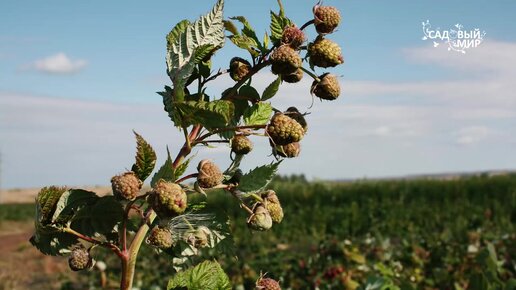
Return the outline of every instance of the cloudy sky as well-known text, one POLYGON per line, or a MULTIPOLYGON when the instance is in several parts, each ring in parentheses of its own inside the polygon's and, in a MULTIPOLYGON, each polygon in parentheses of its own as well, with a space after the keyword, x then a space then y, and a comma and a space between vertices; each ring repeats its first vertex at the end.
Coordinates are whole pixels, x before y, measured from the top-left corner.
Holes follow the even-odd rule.
MULTIPOLYGON (((307 75, 299 85, 284 85, 272 103, 282 110, 294 104, 302 111, 308 111, 309 132, 303 141, 301 157, 282 163, 280 174, 305 173, 308 177, 325 179, 393 176, 410 174, 516 168, 516 22, 513 16, 516 6, 515 1, 398 1, 326 0, 324 4, 339 7, 343 17, 342 26, 329 38, 341 44, 346 63, 330 71, 341 76, 342 94, 336 102, 312 102, 309 92, 310 81, 307 75), (435 46, 432 40, 423 40, 422 22, 428 20, 435 29, 448 30, 461 23, 466 31, 478 28, 486 33, 483 43, 464 54, 448 50, 444 41, 435 46)), ((1 1, 0 6, 0 149, 1 158, 0 183, 1 188, 34 187, 52 184, 65 185, 107 185, 111 176, 131 167, 135 146, 131 130, 136 130, 155 146, 160 163, 164 161, 167 144, 173 153, 180 148, 182 136, 172 125, 162 107, 161 98, 154 93, 169 83, 165 71, 165 36, 174 24, 184 18, 194 19, 209 10, 215 1, 88 1, 76 2, 60 0, 51 2, 35 1, 1 1)), ((267 29, 270 9, 276 10, 276 1, 226 0, 225 16, 246 15, 261 35, 267 29)), ((300 25, 310 18, 313 1, 284 0, 287 15, 300 25)), ((256 149, 243 165, 245 170, 272 161, 266 140, 255 138, 256 149)), ((212 158, 223 166, 228 164, 228 148, 196 150, 196 159, 212 158)), ((214 67, 225 67, 230 56, 247 56, 229 43, 214 58, 214 67)), ((262 72, 253 81, 261 90, 274 78, 269 72, 262 72)), ((227 77, 213 84, 210 93, 214 96, 232 83, 227 77)))

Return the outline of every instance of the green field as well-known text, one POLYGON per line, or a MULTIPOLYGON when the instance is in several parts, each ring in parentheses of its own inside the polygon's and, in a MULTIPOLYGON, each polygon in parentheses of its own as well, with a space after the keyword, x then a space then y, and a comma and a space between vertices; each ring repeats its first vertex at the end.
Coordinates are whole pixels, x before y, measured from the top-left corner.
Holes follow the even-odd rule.
MULTIPOLYGON (((213 253, 204 254, 217 256, 236 286, 241 285, 241 289, 251 289, 261 270, 280 280, 284 289, 356 289, 367 289, 403 289, 516 289, 516 192, 516 175, 491 177, 481 176, 448 181, 436 180, 386 181, 359 181, 347 183, 307 182, 301 177, 279 178, 271 184, 280 197, 285 213, 284 221, 268 232, 250 232, 245 225, 246 214, 231 197, 222 193, 209 193, 208 208, 229 214, 234 234, 236 260, 232 255, 221 256, 213 253)), ((143 285, 163 285, 172 270, 166 257, 156 255, 150 248, 143 248, 137 278, 143 285)), ((0 219, 32 219, 33 210, 30 206, 0 206, 0 219)), ((118 268, 115 259, 106 258, 109 274, 115 276, 118 268)), ((82 278, 95 277, 95 273, 85 273, 82 278)), ((96 259, 105 259, 100 251, 96 259)))

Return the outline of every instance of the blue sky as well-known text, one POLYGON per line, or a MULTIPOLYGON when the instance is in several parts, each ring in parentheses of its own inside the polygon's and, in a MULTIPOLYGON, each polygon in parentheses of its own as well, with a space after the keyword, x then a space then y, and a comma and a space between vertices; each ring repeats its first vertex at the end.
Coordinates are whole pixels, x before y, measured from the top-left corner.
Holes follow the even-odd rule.
MULTIPOLYGON (((283 162, 280 173, 304 173, 311 178, 346 178, 392 176, 405 174, 516 168, 516 83, 516 23, 513 16, 516 6, 515 1, 347 1, 327 0, 324 4, 338 7, 344 18, 339 30, 328 37, 341 44, 346 63, 330 71, 341 76, 342 94, 336 102, 316 102, 312 108, 308 90, 311 81, 307 77, 297 86, 285 85, 272 103, 281 109, 294 104, 304 111, 309 110, 310 129, 304 141, 300 158, 283 162), (468 29, 479 28, 487 33, 483 43, 464 54, 446 50, 444 43, 434 48, 431 41, 424 41, 421 22, 429 19, 434 28, 449 29, 458 22, 468 29)), ((209 10, 215 1, 125 1, 49 2, 33 1, 1 1, 0 7, 0 118, 1 186, 5 188, 42 186, 48 184, 79 185, 108 184, 110 177, 130 167, 134 149, 133 128, 154 144, 161 162, 167 145, 174 151, 180 146, 181 137, 162 110, 160 97, 154 93, 168 83, 165 71, 165 36, 173 25, 184 17, 192 20, 209 10)), ((276 1, 226 0, 225 16, 246 15, 261 35, 268 27, 269 9, 277 10, 276 1)), ((310 18, 314 2, 283 0, 287 14, 300 25, 310 18)), ((268 145, 262 139, 255 139, 256 150, 243 166, 245 170, 270 161, 268 145)), ((228 162, 227 148, 198 151, 196 159, 212 158, 223 166, 228 162)), ((247 56, 227 42, 226 47, 215 56, 214 67, 225 67, 227 59, 235 55, 247 56)), ((274 78, 265 71, 256 77, 254 83, 263 88, 274 78)), ((229 78, 221 78, 210 91, 215 94, 231 84, 229 78)), ((315 35, 310 27, 309 36, 315 35)))

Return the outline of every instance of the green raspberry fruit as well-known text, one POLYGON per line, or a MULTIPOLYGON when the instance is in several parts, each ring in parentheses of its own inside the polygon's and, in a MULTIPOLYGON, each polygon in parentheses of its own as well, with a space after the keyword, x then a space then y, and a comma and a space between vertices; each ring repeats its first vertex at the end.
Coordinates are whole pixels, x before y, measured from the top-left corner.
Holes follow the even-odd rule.
POLYGON ((256 283, 256 290, 281 290, 281 288, 278 282, 273 279, 269 278, 265 278, 261 277, 256 283))
POLYGON ((236 135, 232 138, 231 143, 231 148, 234 153, 239 154, 246 154, 250 152, 252 150, 253 146, 252 142, 249 139, 249 138, 244 135, 236 135))
POLYGON ((304 32, 294 25, 293 26, 287 27, 284 30, 282 36, 281 43, 289 46, 295 49, 297 49, 305 42, 306 38, 304 32))
POLYGON ((247 222, 249 228, 253 229, 251 230, 263 231, 267 230, 271 228, 273 223, 271 215, 263 204, 257 204, 254 208, 253 213, 249 218, 247 222))
POLYGON ((211 188, 221 184, 223 179, 223 175, 220 169, 210 160, 205 159, 200 161, 197 168, 198 170, 198 174, 197 181, 200 187, 205 188, 211 188))
POLYGON ((284 114, 288 116, 298 122, 302 127, 305 133, 307 132, 307 123, 304 117, 305 114, 300 113, 296 107, 289 107, 284 114))
POLYGON ((89 252, 89 251, 84 248, 80 247, 82 248, 76 248, 72 250, 69 258, 68 261, 70 269, 74 271, 79 271, 91 268, 93 265, 93 260, 89 252))
POLYGON ((147 243, 150 245, 158 248, 165 249, 172 247, 174 243, 172 232, 167 228, 158 226, 154 228, 153 228, 147 238, 147 243))
POLYGON ((302 64, 302 60, 298 52, 296 51, 288 45, 282 45, 274 50, 270 57, 271 65, 271 69, 274 74, 290 74, 295 72, 302 64))
POLYGON ((334 100, 338 98, 340 94, 340 86, 337 76, 332 74, 326 73, 319 77, 320 82, 314 81, 311 89, 313 93, 318 97, 325 100, 334 100))
POLYGON ((134 200, 138 194, 143 184, 141 180, 137 177, 135 173, 131 171, 112 177, 111 181, 113 193, 116 198, 120 200, 134 200))
POLYGON ((268 210, 273 222, 276 223, 280 223, 282 220, 284 216, 283 210, 281 206, 280 202, 274 190, 269 190, 264 192, 261 195, 262 199, 264 199, 266 208, 268 210))
POLYGON ((308 49, 309 61, 311 66, 316 66, 324 68, 330 67, 334 67, 343 63, 344 61, 343 57, 341 53, 341 49, 338 44, 330 40, 318 36, 314 42, 308 45, 308 49))
POLYGON ((250 72, 251 68, 251 64, 246 60, 238 57, 235 57, 230 60, 230 70, 229 68, 230 77, 235 81, 239 81, 243 79, 250 72))
POLYGON ((299 142, 294 142, 286 145, 278 146, 276 147, 275 152, 278 155, 282 157, 288 158, 292 158, 300 156, 299 155, 301 150, 299 142))
POLYGON ((285 145, 294 142, 300 141, 303 137, 305 132, 302 127, 298 122, 293 119, 282 113, 276 113, 271 119, 267 127, 267 133, 270 137, 275 145, 285 145))
POLYGON ((332 33, 339 24, 341 20, 341 16, 339 11, 335 7, 325 6, 321 6, 317 5, 313 8, 314 18, 314 22, 316 30, 319 34, 323 34, 332 33))
POLYGON ((184 212, 187 206, 187 196, 184 190, 178 184, 160 179, 149 194, 148 201, 152 208, 157 214, 161 218, 170 218, 178 215, 184 212))
POLYGON ((282 74, 281 76, 282 80, 288 83, 296 83, 300 81, 302 79, 303 75, 304 74, 302 69, 298 68, 295 72, 288 74, 282 74))

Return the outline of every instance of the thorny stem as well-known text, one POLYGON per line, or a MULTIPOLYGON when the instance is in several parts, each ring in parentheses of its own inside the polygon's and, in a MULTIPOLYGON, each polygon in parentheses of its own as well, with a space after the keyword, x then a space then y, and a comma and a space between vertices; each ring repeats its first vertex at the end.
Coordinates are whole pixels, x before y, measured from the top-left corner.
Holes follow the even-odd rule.
POLYGON ((320 81, 319 77, 309 70, 301 66, 300 68, 306 73, 312 77, 315 81, 320 82, 320 81))
POLYGON ((71 234, 77 237, 78 238, 91 243, 95 245, 98 245, 107 248, 111 250, 120 257, 123 257, 123 254, 117 246, 111 243, 98 240, 85 235, 78 232, 68 227, 62 230, 65 232, 71 234))
POLYGON ((307 27, 315 22, 313 18, 312 20, 311 20, 307 22, 301 26, 300 30, 303 30, 307 27))
POLYGON ((191 178, 196 178, 198 175, 198 173, 194 173, 187 175, 175 181, 175 183, 179 184, 180 183, 191 178))
POLYGON ((223 99, 229 99, 234 96, 237 92, 237 90, 255 74, 263 68, 269 65, 271 61, 265 61, 261 63, 260 63, 253 67, 252 68, 248 74, 234 85, 226 96, 223 97, 223 99))
POLYGON ((207 78, 201 83, 201 87, 205 87, 203 86, 208 82, 213 80, 224 74, 228 73, 230 71, 228 70, 222 70, 218 69, 220 70, 215 74, 207 78))
POLYGON ((240 126, 230 127, 220 128, 212 131, 203 135, 198 138, 193 143, 194 145, 203 142, 203 140, 211 136, 222 132, 231 131, 236 131, 244 129, 262 129, 266 127, 266 125, 248 125, 246 126, 240 126))

